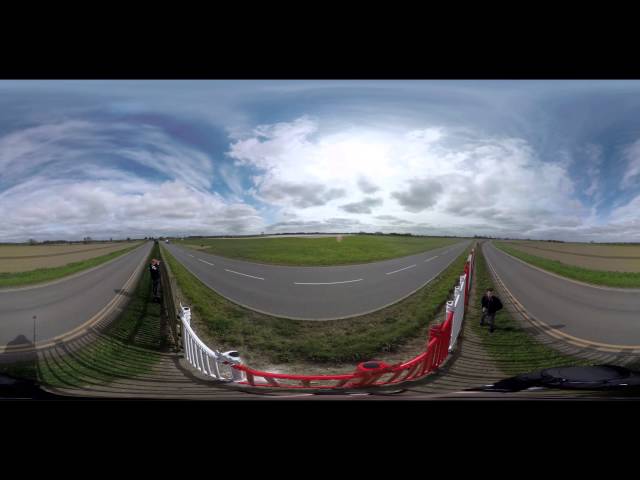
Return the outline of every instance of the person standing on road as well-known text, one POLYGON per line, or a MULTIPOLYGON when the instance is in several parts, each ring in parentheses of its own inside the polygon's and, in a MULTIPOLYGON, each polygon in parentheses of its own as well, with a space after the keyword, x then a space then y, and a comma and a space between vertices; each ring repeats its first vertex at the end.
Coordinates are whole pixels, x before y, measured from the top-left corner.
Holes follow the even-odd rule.
POLYGON ((160 266, 159 268, 160 262, 156 259, 152 259, 150 267, 150 273, 152 282, 154 301, 159 301, 160 295, 159 297, 160 274, 160 266))
POLYGON ((483 313, 481 318, 480 325, 483 326, 486 318, 490 328, 489 330, 492 334, 495 327, 495 316, 497 312, 503 308, 502 303, 497 295, 495 295, 493 289, 490 287, 482 298, 482 309, 483 313))

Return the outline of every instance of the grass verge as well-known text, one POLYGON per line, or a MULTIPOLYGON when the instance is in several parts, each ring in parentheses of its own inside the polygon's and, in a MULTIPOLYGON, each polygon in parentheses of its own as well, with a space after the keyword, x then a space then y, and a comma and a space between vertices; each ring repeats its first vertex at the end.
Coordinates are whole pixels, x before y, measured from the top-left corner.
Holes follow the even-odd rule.
POLYGON ((535 266, 568 278, 596 285, 625 288, 640 288, 640 273, 634 272, 624 272, 598 271, 571 265, 568 265, 556 260, 546 259, 523 252, 499 242, 494 242, 494 245, 509 254, 535 266))
POLYGON ((397 236, 345 235, 339 243, 335 237, 323 238, 269 238, 247 239, 205 239, 177 241, 177 244, 196 247, 207 253, 256 262, 285 265, 323 266, 366 263, 415 254, 456 243, 461 239, 397 236))
POLYGON ((46 282, 54 280, 100 265, 129 252, 141 245, 135 245, 130 247, 107 254, 89 259, 57 267, 37 269, 23 272, 0 272, 0 288, 5 287, 9 287, 22 286, 46 282))
MULTIPOLYGON (((150 273, 145 269, 126 309, 119 318, 110 325, 96 341, 85 347, 67 351, 64 345, 40 354, 38 359, 34 353, 32 359, 18 363, 0 365, 0 370, 16 377, 32 379, 53 387, 73 387, 80 388, 90 385, 104 385, 120 378, 128 378, 147 373, 160 358, 159 353, 165 344, 160 317, 160 304, 152 302, 150 273)), ((159 256, 158 246, 154 246, 150 256, 159 256)))
MULTIPOLYGON (((473 332, 477 334, 490 357, 496 362, 499 368, 509 375, 513 375, 548 368, 567 365, 589 365, 590 361, 561 353, 538 341, 504 308, 497 313, 495 321, 496 329, 493 334, 489 333, 488 327, 482 327, 475 321, 472 326, 473 332)), ((476 294, 472 301, 479 305, 481 297, 488 288, 497 288, 494 284, 480 246, 477 250, 475 270, 475 278, 476 294)))
POLYGON ((300 361, 319 362, 348 362, 365 360, 383 352, 393 352, 405 342, 419 335, 426 337, 426 329, 435 319, 437 313, 449 296, 458 280, 468 253, 461 254, 449 267, 422 289, 398 303, 367 315, 346 319, 317 322, 286 319, 265 315, 237 305, 219 295, 201 282, 163 248, 163 254, 186 300, 205 327, 204 338, 210 337, 218 349, 239 349, 246 360, 285 363, 300 361))

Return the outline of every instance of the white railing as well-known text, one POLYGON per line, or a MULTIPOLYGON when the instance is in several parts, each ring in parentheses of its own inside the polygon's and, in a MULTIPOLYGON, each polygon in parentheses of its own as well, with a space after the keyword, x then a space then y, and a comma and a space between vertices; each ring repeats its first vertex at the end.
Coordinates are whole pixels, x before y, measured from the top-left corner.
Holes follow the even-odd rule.
POLYGON ((463 275, 460 276, 459 285, 454 288, 454 299, 446 303, 446 308, 445 319, 448 312, 453 311, 454 315, 449 350, 449 352, 453 351, 456 346, 463 322, 466 303, 467 305, 468 285, 470 287, 473 276, 474 259, 472 254, 469 254, 467 261, 469 266, 469 271, 463 275))
POLYGON ((453 311, 453 319, 452 330, 449 348, 450 353, 455 348, 462 325, 465 311, 466 275, 462 275, 460 278, 459 285, 454 288, 454 298, 452 301, 448 301, 446 305, 446 312, 453 311))
POLYGON ((205 375, 212 377, 219 380, 234 381, 242 381, 245 379, 244 372, 232 368, 231 365, 242 363, 239 353, 235 351, 220 352, 217 350, 213 350, 201 341, 190 325, 191 315, 190 308, 180 304, 180 310, 179 315, 182 325, 182 331, 184 354, 186 359, 190 365, 205 375))
POLYGON ((469 285, 471 285, 473 281, 474 265, 475 267, 474 258, 474 253, 470 253, 467 260, 470 269, 469 272, 469 276, 468 281, 470 282, 469 285))

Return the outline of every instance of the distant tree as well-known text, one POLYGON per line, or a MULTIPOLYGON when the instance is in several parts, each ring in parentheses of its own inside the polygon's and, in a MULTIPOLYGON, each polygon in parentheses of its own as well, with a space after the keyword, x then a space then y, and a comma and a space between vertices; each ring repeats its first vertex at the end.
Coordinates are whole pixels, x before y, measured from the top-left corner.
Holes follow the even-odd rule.
POLYGON ((29 244, 34 245, 38 243, 35 239, 29 239, 29 244))
POLYGON ((129 241, 132 239, 129 237, 128 236, 126 240, 129 241))

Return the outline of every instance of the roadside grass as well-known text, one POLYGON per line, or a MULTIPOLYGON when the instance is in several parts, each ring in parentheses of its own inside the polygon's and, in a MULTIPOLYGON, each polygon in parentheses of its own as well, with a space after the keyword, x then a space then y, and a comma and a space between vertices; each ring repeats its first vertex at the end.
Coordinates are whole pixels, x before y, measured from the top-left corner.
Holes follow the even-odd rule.
POLYGON ((258 362, 289 363, 300 361, 335 363, 367 360, 385 352, 394 352, 406 342, 421 334, 426 336, 426 328, 436 320, 436 315, 449 296, 458 280, 469 250, 462 254, 439 276, 417 292, 396 304, 366 315, 347 319, 323 321, 302 321, 268 316, 237 305, 219 295, 201 282, 173 257, 167 249, 162 248, 163 256, 168 264, 186 301, 191 305, 195 317, 199 318, 204 326, 203 337, 212 339, 218 349, 238 349, 246 360, 258 362))
MULTIPOLYGON (((38 359, 33 355, 33 359, 17 363, 0 365, 0 371, 18 377, 32 379, 53 387, 73 387, 80 388, 90 385, 105 385, 117 379, 134 377, 149 372, 160 359, 159 352, 164 348, 164 338, 160 317, 160 304, 153 302, 151 292, 151 281, 149 271, 145 269, 126 309, 118 319, 108 327, 96 341, 85 347, 67 351, 64 347, 55 347, 54 351, 40 353, 38 359)), ((149 256, 160 255, 157 244, 149 256)))
POLYGON ((127 248, 89 259, 64 265, 59 267, 43 268, 22 272, 0 272, 0 288, 5 287, 23 286, 51 281, 100 265, 111 260, 127 253, 141 245, 139 244, 127 248))
MULTIPOLYGON (((503 309, 496 314, 495 323, 496 328, 494 333, 490 334, 487 326, 481 327, 476 320, 471 326, 474 333, 478 335, 483 345, 492 359, 496 362, 499 368, 509 375, 514 375, 547 368, 569 365, 590 365, 589 360, 567 355, 557 351, 535 339, 504 307, 503 309)), ((496 289, 480 247, 477 249, 475 271, 476 296, 472 300, 479 306, 483 294, 489 288, 496 289)))
POLYGON ((556 260, 552 260, 543 258, 529 254, 508 246, 500 242, 494 242, 494 245, 509 254, 535 266, 568 278, 596 285, 625 288, 640 288, 640 273, 636 272, 626 272, 598 271, 566 264, 556 260))
POLYGON ((415 254, 456 243, 462 239, 397 236, 350 235, 342 237, 342 241, 337 241, 335 237, 321 238, 269 238, 247 239, 195 239, 175 242, 176 244, 197 247, 207 253, 256 262, 284 265, 297 265, 320 266, 355 264, 372 262, 415 254))

